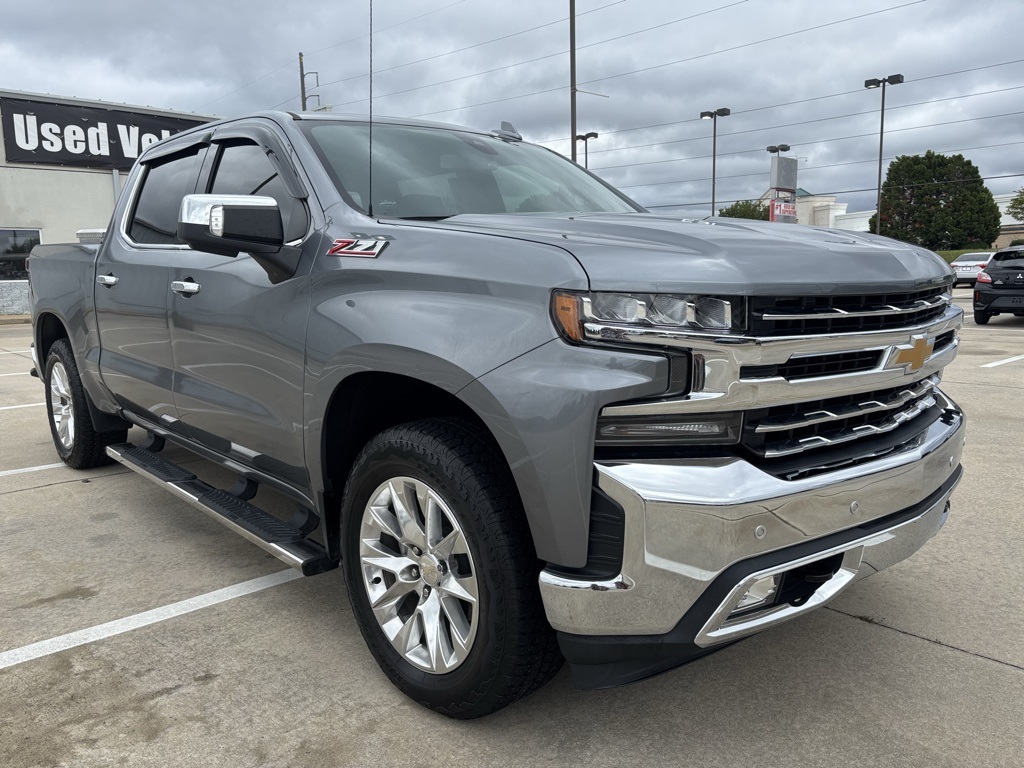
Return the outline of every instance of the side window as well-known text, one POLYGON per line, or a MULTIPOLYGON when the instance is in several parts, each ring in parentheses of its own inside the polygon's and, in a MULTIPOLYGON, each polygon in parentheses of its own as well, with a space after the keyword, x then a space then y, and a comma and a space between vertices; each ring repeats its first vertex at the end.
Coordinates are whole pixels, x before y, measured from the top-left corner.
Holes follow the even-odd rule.
POLYGON ((28 278, 28 274, 25 270, 25 260, 32 248, 40 243, 40 229, 26 230, 0 229, 0 280, 20 280, 28 278))
POLYGON ((183 243, 176 236, 177 222, 182 199, 185 195, 194 193, 200 168, 201 157, 206 147, 195 147, 182 154, 159 159, 147 165, 142 185, 127 231, 132 240, 141 244, 174 245, 183 243))
POLYGON ((286 243, 306 236, 307 222, 305 209, 301 201, 294 198, 288 193, 275 168, 262 148, 252 143, 233 143, 221 146, 221 154, 208 192, 215 194, 255 195, 268 196, 275 199, 281 212, 286 243))

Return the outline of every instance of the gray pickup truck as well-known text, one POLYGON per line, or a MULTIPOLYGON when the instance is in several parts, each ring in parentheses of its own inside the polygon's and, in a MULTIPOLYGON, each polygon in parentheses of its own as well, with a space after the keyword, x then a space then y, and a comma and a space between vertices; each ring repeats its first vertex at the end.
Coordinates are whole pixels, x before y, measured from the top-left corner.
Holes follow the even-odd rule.
POLYGON ((566 659, 580 688, 609 687, 655 675, 821 606, 857 580, 910 556, 943 525, 961 472, 964 414, 938 387, 942 370, 956 355, 963 312, 950 302, 954 273, 932 252, 871 235, 737 220, 690 221, 648 212, 594 176, 549 150, 524 142, 510 124, 489 133, 423 122, 267 113, 202 126, 150 147, 134 166, 101 246, 39 246, 29 259, 36 359, 57 453, 73 468, 120 461, 308 575, 342 565, 355 620, 382 670, 409 697, 446 715, 468 719, 492 712, 544 685, 566 659), (169 440, 235 473, 232 487, 217 488, 159 454, 169 440), (295 501, 289 519, 261 509, 258 491, 266 487, 295 501), (145 430, 137 445, 126 442, 132 425, 145 430))

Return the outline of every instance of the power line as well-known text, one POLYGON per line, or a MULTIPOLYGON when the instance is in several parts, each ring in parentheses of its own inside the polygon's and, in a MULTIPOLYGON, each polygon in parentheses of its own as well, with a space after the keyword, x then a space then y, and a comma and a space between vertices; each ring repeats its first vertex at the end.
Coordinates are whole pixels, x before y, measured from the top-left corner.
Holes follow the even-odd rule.
MULTIPOLYGON (((297 60, 297 56, 284 64, 252 80, 230 92, 205 103, 195 108, 197 111, 202 108, 234 94, 285 68, 292 66, 297 60)), ((378 31, 394 28, 413 21, 417 20, 459 4, 466 0, 456 0, 448 5, 442 7, 397 23, 378 31)), ((369 35, 362 35, 313 51, 309 55, 316 54, 337 47, 361 40, 369 35)), ((293 97, 276 105, 278 106, 286 103, 298 97, 293 97)))
MULTIPOLYGON (((1016 141, 962 148, 935 150, 939 154, 959 153, 969 151, 1020 145, 1024 143, 1024 141, 1016 141)), ((853 161, 816 166, 805 166, 799 169, 801 173, 814 170, 828 169, 866 163, 877 163, 877 156, 865 160, 853 161)), ((669 184, 681 184, 710 181, 712 177, 702 177, 668 182, 660 182, 617 187, 621 189, 669 184)), ((765 170, 743 174, 717 175, 717 180, 747 178, 757 176, 765 176, 769 173, 765 170)), ((894 160, 896 156, 887 156, 885 160, 894 160)), ((748 151, 764 152, 763 148, 748 151)), ((705 159, 711 156, 707 155, 705 159)))
MULTIPOLYGON (((1009 113, 962 119, 894 129, 890 129, 887 134, 963 123, 1012 116, 1023 115, 1024 111, 1018 111, 1009 113)), ((654 182, 646 184, 624 185, 618 188, 625 189, 640 187, 687 183, 692 180, 676 180, 674 181, 654 182)), ((824 140, 816 143, 823 143, 827 141, 837 141, 870 136, 877 136, 877 132, 868 133, 824 140)))
MULTIPOLYGON (((557 20, 495 38, 479 43, 386 68, 376 70, 376 74, 381 74, 417 64, 423 63, 456 54, 539 30, 544 28, 563 23, 568 20, 568 16, 557 20)), ((614 0, 616 1, 587 11, 577 13, 577 17, 593 13, 627 1, 625 0, 614 0)), ((321 87, 347 82, 367 77, 367 73, 324 83, 321 87)), ((342 106, 357 102, 349 102, 333 106, 342 106)), ((393 94, 384 94, 380 96, 375 96, 376 99, 393 94)))
MULTIPOLYGON (((565 55, 569 50, 562 50, 557 52, 510 64, 432 83, 383 94, 376 98, 381 98, 405 94, 416 91, 478 77, 536 62, 565 55)), ((750 0, 736 0, 734 2, 698 13, 600 41, 576 47, 577 51, 615 41, 679 23, 745 3, 750 0)), ((333 105, 340 107, 361 103, 367 99, 359 99, 333 105)), ((595 10, 600 10, 610 6, 603 6, 595 10)), ((552 90, 563 90, 560 88, 552 90)))
MULTIPOLYGON (((990 176, 973 179, 964 179, 916 183, 912 184, 896 185, 890 188, 902 189, 935 184, 968 183, 1000 179, 1024 177, 1024 173, 1016 173, 990 176)), ((701 202, 649 205, 643 207, 651 209, 705 206, 710 205, 710 200, 701 202)), ((814 196, 834 196, 864 192, 875 192, 877 187, 842 190, 820 193, 814 196)), ((715 201, 728 203, 745 202, 745 199, 715 201)))
POLYGON ((207 106, 234 94, 285 68, 291 66, 297 62, 297 57, 284 64, 252 80, 230 92, 205 103, 195 108, 195 112, 207 106))
MULTIPOLYGON (((786 102, 739 110, 733 110, 732 115, 744 114, 844 96, 863 92, 863 87, 858 89, 817 96, 786 102)), ((907 84, 933 79, 1000 67, 1024 62, 1024 58, 1009 61, 910 79, 906 80, 907 84)), ((600 135, 605 136, 628 132, 675 126, 690 123, 700 122, 700 118, 689 118, 684 120, 612 130, 602 130, 600 135)), ((539 144, 547 144, 568 141, 569 136, 542 140, 532 142, 539 144)), ((593 150, 594 153, 607 150, 593 150)), ((894 109, 899 107, 889 107, 894 109)))
MULTIPOLYGON (((719 138, 727 136, 740 135, 797 126, 802 126, 814 123, 865 115, 877 115, 879 110, 875 109, 827 117, 803 120, 797 122, 719 134, 719 138)), ((891 107, 889 111, 984 95, 988 95, 1023 89, 1023 85, 994 90, 934 99, 891 107)), ((590 151, 592 154, 605 153, 652 147, 659 147, 691 141, 708 140, 706 135, 674 140, 590 151)), ((684 157, 638 162, 618 165, 596 166, 590 170, 604 170, 685 161, 693 158, 684 157)), ((836 140, 838 139, 820 139, 801 142, 800 146, 836 140)), ((877 135, 877 131, 873 133, 841 138, 857 138, 867 135, 877 135)), ((739 154, 737 151, 726 154, 739 154)))
MULTIPOLYGON (((695 56, 581 82, 577 85, 587 85, 675 65, 734 51, 820 29, 880 14, 925 2, 925 0, 912 0, 900 5, 850 17, 763 39, 695 56)), ((424 117, 499 103, 565 90, 566 85, 523 94, 440 110, 416 114, 411 117, 424 117)))
POLYGON ((719 54, 738 50, 767 42, 772 42, 808 32, 822 29, 851 21, 862 19, 919 4, 927 0, 911 0, 903 4, 813 26, 791 32, 765 38, 760 40, 723 49, 707 54, 703 54, 647 67, 594 79, 580 83, 582 85, 592 84, 635 74, 646 72, 719 54))

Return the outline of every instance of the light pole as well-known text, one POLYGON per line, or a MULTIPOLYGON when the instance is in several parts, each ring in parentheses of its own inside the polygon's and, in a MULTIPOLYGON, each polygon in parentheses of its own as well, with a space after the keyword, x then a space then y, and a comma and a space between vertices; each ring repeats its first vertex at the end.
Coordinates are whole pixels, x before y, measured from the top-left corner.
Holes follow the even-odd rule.
POLYGON ((876 234, 880 234, 881 214, 881 198, 884 128, 885 100, 885 90, 887 84, 897 85, 904 83, 904 76, 900 74, 894 74, 887 77, 878 79, 874 78, 865 80, 864 87, 868 89, 881 88, 881 96, 879 144, 878 178, 877 185, 876 220, 876 234))
POLYGON ((791 208, 784 208, 777 203, 782 199, 785 203, 795 206, 796 170, 796 158, 783 158, 783 153, 790 151, 791 147, 787 144, 767 145, 766 150, 770 155, 774 155, 771 159, 769 202, 769 220, 790 223, 795 223, 797 219, 791 208))
POLYGON ((575 141, 584 141, 585 159, 585 168, 588 168, 588 144, 589 140, 598 138, 599 133, 592 131, 585 134, 580 134, 575 136, 575 141))
MULTIPOLYGON (((569 23, 570 45, 570 135, 576 136, 577 113, 576 92, 577 94, 576 73, 575 12, 575 0, 569 0, 569 23)), ((575 163, 577 159, 576 148, 576 141, 571 141, 571 160, 575 163)))
POLYGON ((701 119, 711 119, 713 122, 713 139, 712 162, 712 198, 711 202, 712 212, 712 218, 715 214, 716 165, 717 143, 717 118, 727 116, 731 114, 730 108, 719 108, 713 111, 703 111, 699 114, 701 119))

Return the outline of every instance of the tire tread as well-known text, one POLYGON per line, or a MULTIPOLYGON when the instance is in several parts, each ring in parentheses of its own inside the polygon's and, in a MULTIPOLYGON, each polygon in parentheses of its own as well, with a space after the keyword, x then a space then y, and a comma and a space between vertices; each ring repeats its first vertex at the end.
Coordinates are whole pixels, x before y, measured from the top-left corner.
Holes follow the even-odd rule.
POLYGON ((112 463, 105 450, 107 446, 127 441, 127 430, 117 430, 110 432, 99 432, 94 429, 88 409, 85 390, 80 377, 74 355, 67 339, 58 339, 50 348, 45 369, 46 401, 52 436, 59 455, 64 463, 75 469, 87 469, 112 463), (55 358, 61 362, 67 372, 72 398, 72 406, 75 412, 75 434, 71 450, 67 451, 60 443, 53 424, 50 385, 51 362, 55 358))
MULTIPOLYGON (((417 702, 452 718, 469 719, 492 713, 539 689, 556 674, 564 663, 554 633, 546 619, 536 579, 540 569, 516 489, 506 464, 472 424, 454 419, 437 419, 410 423, 383 431, 368 443, 352 468, 349 485, 373 457, 394 449, 413 452, 424 459, 431 457, 455 485, 461 498, 466 498, 482 539, 488 544, 482 555, 491 557, 490 566, 499 568, 504 589, 499 598, 506 606, 506 623, 493 629, 503 639, 500 656, 490 661, 485 679, 475 686, 472 695, 442 706, 417 696, 385 654, 380 653, 370 644, 375 657, 395 684, 417 702)), ((366 638, 368 619, 353 610, 366 638)))

